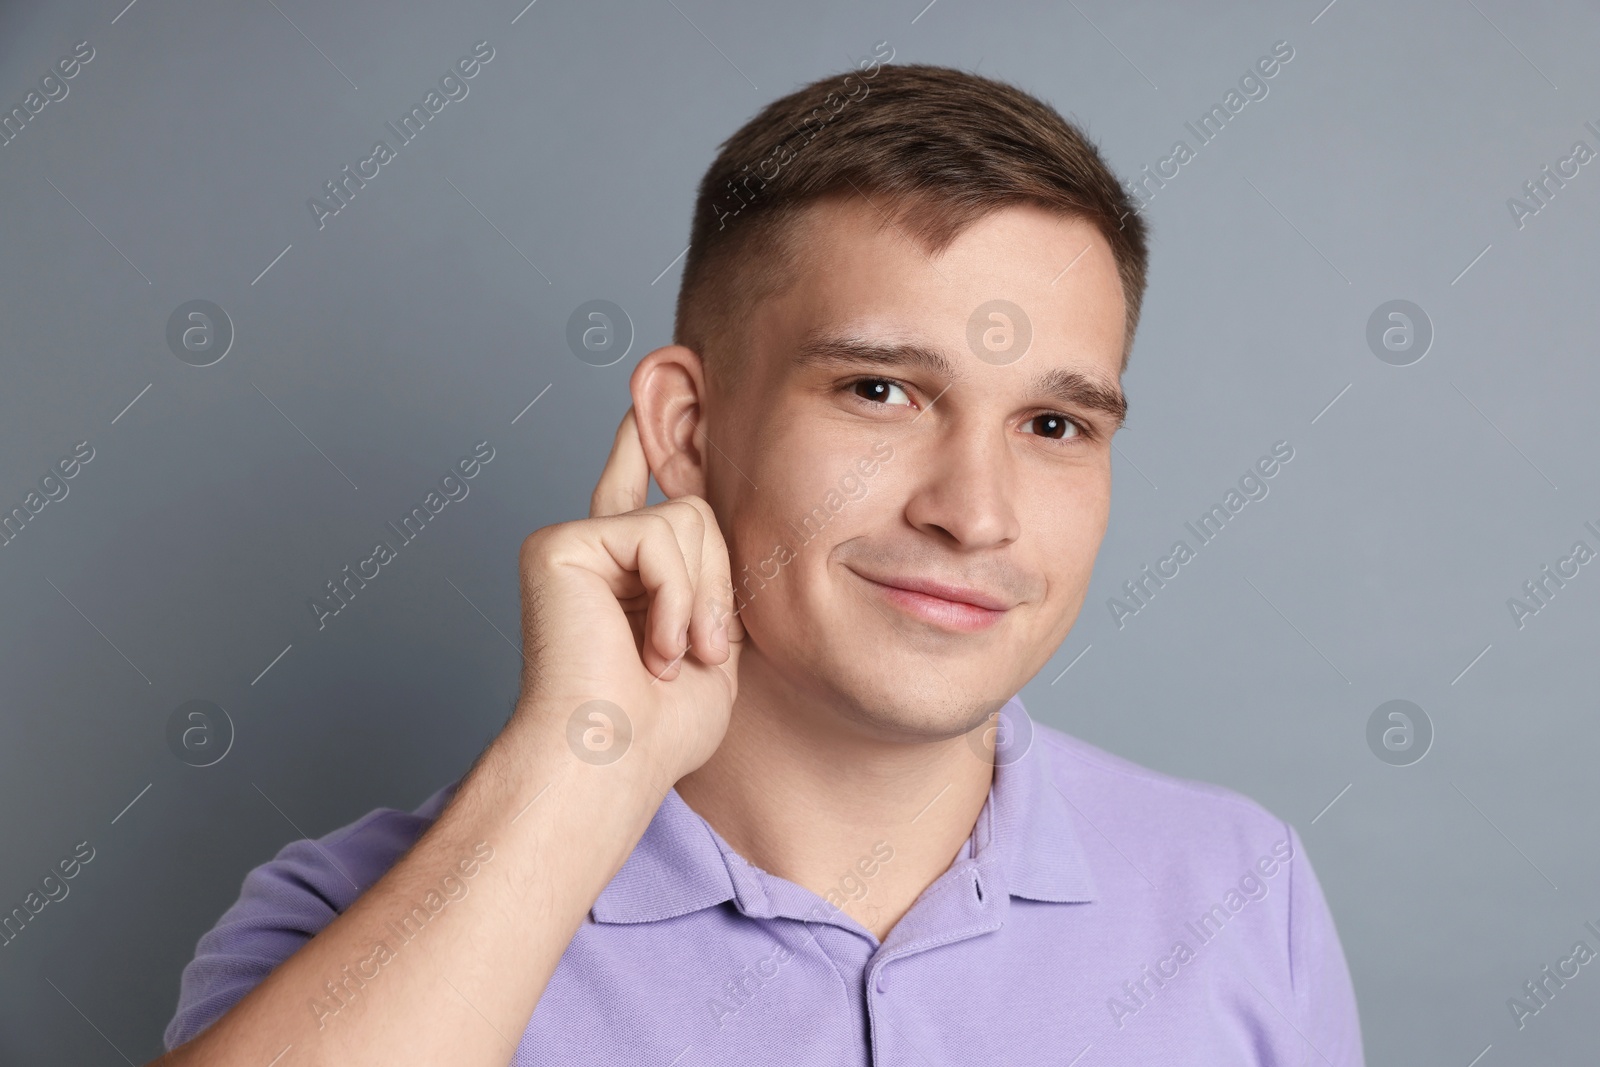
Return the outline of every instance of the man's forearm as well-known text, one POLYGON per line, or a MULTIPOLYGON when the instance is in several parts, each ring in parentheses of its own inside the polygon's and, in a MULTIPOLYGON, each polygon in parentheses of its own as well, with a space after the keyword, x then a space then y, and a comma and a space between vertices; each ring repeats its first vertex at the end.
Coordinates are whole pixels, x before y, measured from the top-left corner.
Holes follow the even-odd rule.
POLYGON ((156 1062, 162 1067, 235 1064, 263 1067, 289 1046, 281 1067, 315 1064, 361 1065, 451 1064, 455 1067, 506 1067, 543 991, 584 916, 642 835, 661 799, 661 787, 627 760, 598 767, 574 758, 561 731, 565 718, 521 709, 481 758, 437 820, 381 879, 205 1032, 156 1062), (394 932, 431 891, 438 894, 447 875, 467 884, 467 891, 435 912, 414 939, 402 942, 394 932))

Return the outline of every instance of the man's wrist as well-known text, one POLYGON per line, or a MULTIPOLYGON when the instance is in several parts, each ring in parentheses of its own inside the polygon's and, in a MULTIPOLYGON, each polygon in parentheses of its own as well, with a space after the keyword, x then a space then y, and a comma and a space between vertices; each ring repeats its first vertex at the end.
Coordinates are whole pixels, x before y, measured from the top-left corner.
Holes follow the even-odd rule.
POLYGON ((512 786, 513 801, 510 816, 515 821, 528 809, 558 792, 565 797, 582 796, 630 822, 636 820, 641 834, 676 779, 670 771, 647 757, 626 723, 591 724, 586 718, 576 728, 569 724, 573 710, 526 698, 520 699, 510 722, 491 745, 484 762, 492 765, 490 771, 512 786), (610 734, 597 741, 593 732, 609 730, 610 734))

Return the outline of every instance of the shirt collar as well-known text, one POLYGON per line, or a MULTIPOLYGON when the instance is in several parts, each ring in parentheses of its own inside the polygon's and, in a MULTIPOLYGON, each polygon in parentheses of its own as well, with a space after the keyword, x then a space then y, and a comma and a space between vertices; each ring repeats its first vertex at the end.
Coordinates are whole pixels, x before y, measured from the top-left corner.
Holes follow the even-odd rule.
POLYGON ((598 897, 591 911, 595 921, 613 923, 649 922, 669 918, 716 905, 735 897, 732 877, 709 824, 683 801, 675 788, 670 789, 635 848, 598 897))
POLYGON ((1018 695, 1000 709, 1000 731, 997 737, 995 776, 988 801, 975 826, 973 840, 977 859, 986 859, 991 851, 1001 860, 1006 878, 1006 889, 1011 895, 1047 902, 1090 902, 1098 898, 1085 852, 1075 830, 1073 807, 1057 785, 1052 747, 1038 731, 1018 695))
MULTIPOLYGON (((978 870, 1001 874, 1005 884, 992 887, 1029 900, 1052 902, 1089 902, 1098 898, 1086 855, 1074 829, 1070 802, 1055 785, 1049 745, 1039 736, 1018 695, 1001 707, 994 779, 964 853, 978 870)), ((639 923, 671 918, 732 900, 744 914, 774 914, 773 902, 752 873, 756 870, 722 841, 708 822, 683 801, 674 787, 666 796, 634 850, 598 897, 591 913, 598 923, 639 923)))

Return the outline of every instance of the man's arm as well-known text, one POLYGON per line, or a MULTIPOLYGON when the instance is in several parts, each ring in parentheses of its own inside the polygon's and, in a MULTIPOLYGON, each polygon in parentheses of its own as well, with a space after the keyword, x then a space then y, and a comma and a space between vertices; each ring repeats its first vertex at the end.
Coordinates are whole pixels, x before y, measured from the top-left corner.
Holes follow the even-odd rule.
POLYGON ((276 1064, 301 1065, 506 1067, 542 994, 588 910, 637 844, 671 784, 709 759, 725 732, 734 694, 742 627, 733 613, 727 547, 708 503, 690 495, 645 508, 649 471, 630 407, 591 501, 591 518, 542 528, 524 540, 520 557, 525 662, 521 695, 508 725, 484 752, 434 823, 376 883, 197 1037, 154 1062, 162 1067, 276 1064), (382 950, 418 902, 470 873, 470 889, 436 911, 416 939, 382 950), (602 741, 623 746, 613 757, 597 760, 586 733, 614 728, 602 741), (334 1014, 327 1005, 339 986, 370 980, 334 1014), (600 726, 593 717, 596 700, 616 721, 600 726))
POLYGON ((378 882, 197 1038, 156 1061, 162 1067, 196 1064, 264 1066, 292 1045, 284 1064, 361 1064, 444 1063, 501 1067, 508 1062, 557 963, 591 905, 640 839, 661 798, 655 784, 626 760, 598 767, 571 757, 565 737, 544 724, 564 725, 555 715, 519 714, 485 752, 438 819, 378 882), (447 876, 469 883, 469 891, 435 913, 419 936, 401 947, 390 924, 399 925, 447 876), (396 951, 336 1015, 327 982, 340 987, 381 941, 396 951), (478 866, 471 879, 463 879, 464 862, 478 866))

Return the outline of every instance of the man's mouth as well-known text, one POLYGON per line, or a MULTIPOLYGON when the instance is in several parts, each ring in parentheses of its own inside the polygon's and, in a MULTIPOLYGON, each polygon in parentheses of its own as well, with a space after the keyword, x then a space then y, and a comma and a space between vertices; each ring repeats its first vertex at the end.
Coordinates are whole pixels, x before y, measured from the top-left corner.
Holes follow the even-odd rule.
POLYGON ((1012 605, 1005 599, 981 590, 953 585, 915 576, 884 575, 874 578, 852 571, 884 599, 908 614, 939 627, 960 632, 976 632, 994 625, 1012 605))

